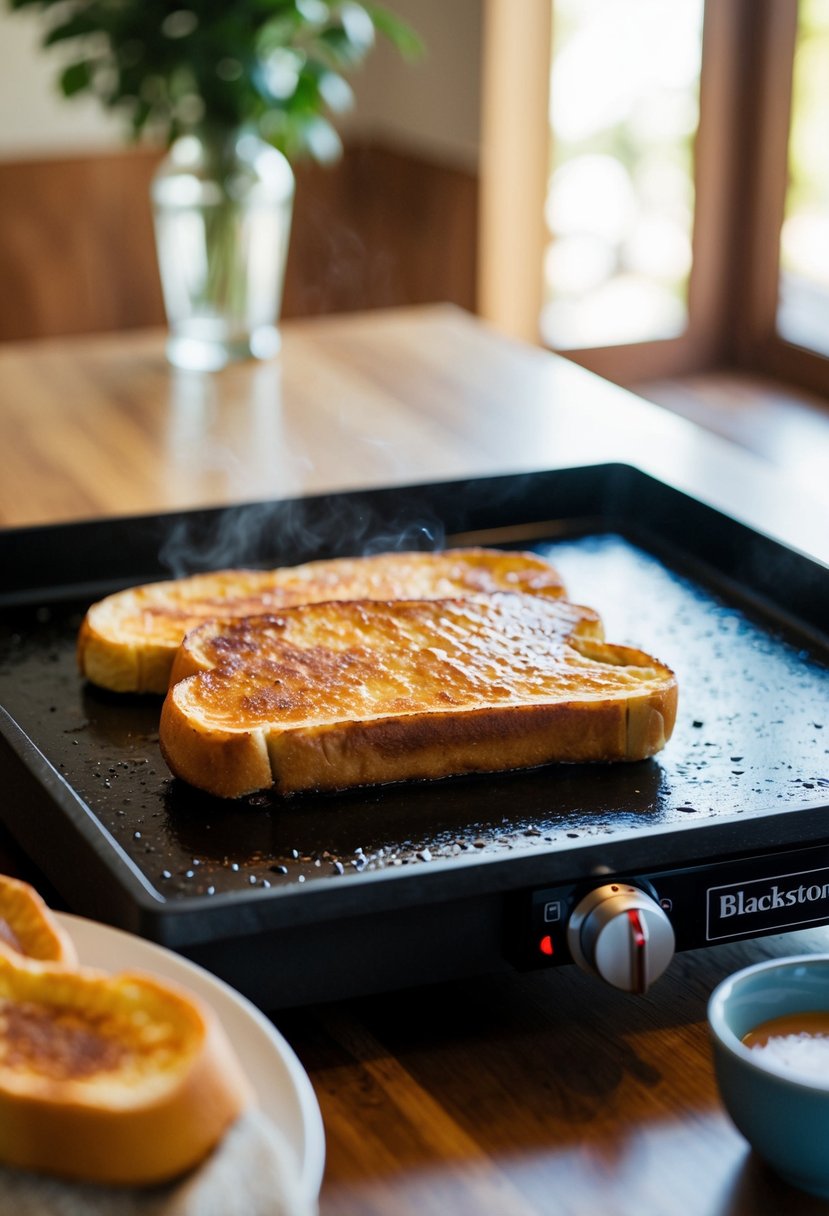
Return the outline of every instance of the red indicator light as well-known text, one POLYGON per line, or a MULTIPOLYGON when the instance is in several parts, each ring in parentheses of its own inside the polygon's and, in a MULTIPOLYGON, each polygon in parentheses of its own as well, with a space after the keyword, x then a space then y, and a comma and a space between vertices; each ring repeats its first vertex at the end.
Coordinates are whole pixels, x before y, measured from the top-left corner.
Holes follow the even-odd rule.
POLYGON ((540 941, 539 948, 542 953, 548 956, 553 956, 554 950, 552 940, 549 935, 545 935, 540 941))

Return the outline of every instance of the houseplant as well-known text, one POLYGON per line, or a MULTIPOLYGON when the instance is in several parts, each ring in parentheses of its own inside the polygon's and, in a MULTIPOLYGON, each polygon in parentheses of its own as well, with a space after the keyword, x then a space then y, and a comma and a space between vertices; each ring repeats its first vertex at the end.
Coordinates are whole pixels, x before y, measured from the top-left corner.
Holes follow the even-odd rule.
POLYGON ((278 320, 293 200, 293 163, 302 156, 325 162, 338 156, 342 147, 332 117, 351 107, 353 96, 347 77, 362 64, 380 33, 408 56, 419 50, 417 36, 388 9, 351 0, 181 0, 65 0, 8 0, 13 9, 39 10, 44 20, 43 46, 65 48, 58 82, 65 97, 92 94, 108 109, 124 113, 133 138, 147 135, 164 141, 170 149, 153 182, 153 204, 161 277, 170 328, 169 358, 180 366, 211 369, 244 355, 267 356, 278 347, 278 320))

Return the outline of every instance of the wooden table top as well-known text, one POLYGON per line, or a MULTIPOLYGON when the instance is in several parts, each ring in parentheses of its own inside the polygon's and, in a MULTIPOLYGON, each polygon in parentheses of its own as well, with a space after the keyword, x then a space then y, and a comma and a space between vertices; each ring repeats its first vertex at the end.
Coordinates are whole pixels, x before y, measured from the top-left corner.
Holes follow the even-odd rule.
POLYGON ((768 479, 765 461, 561 359, 498 337, 454 307, 438 306, 289 322, 284 326, 282 355, 269 363, 239 363, 216 375, 174 371, 167 364, 159 331, 0 345, 0 525, 9 526, 259 500, 309 493, 626 460, 751 523, 761 516, 774 536, 829 561, 826 520, 829 498, 814 502, 790 480, 768 479))
MULTIPOLYGON (((263 499, 310 492, 629 460, 751 523, 761 514, 769 531, 786 542, 829 561, 826 502, 807 502, 791 480, 770 476, 762 462, 553 356, 516 346, 451 308, 430 308, 285 324, 283 354, 270 364, 240 364, 212 377, 172 371, 166 364, 159 332, 0 346, 0 525, 15 526, 263 499)), ((304 1063, 317 1093, 327 1131, 327 1164, 320 1205, 323 1216, 587 1216, 603 1211, 618 1216, 774 1216, 825 1211, 827 1206, 787 1188, 753 1156, 718 1102, 704 1014, 708 994, 720 979, 740 966, 771 956, 829 949, 829 931, 820 929, 680 954, 646 997, 629 997, 570 967, 542 973, 504 974, 281 1013, 274 1019, 304 1063)), ((8 839, 0 862, 38 880, 8 839)))

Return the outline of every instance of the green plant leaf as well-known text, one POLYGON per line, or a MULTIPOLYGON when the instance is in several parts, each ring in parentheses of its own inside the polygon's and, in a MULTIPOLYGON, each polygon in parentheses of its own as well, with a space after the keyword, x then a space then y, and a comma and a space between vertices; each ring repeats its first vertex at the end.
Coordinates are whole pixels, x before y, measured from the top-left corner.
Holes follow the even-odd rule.
POLYGON ((378 6, 368 5, 367 10, 378 32, 389 40, 404 57, 409 60, 414 60, 422 56, 425 52, 425 46, 422 40, 415 30, 392 13, 378 6))
POLYGON ((354 43, 344 28, 340 27, 331 27, 321 32, 315 45, 332 67, 337 67, 346 69, 355 67, 361 63, 365 55, 363 47, 354 43))
POLYGON ((43 39, 42 46, 47 47, 68 39, 87 35, 97 32, 98 27, 93 19, 78 13, 62 24, 54 26, 43 39))
POLYGON ((134 138, 149 127, 172 138, 198 124, 228 129, 247 123, 257 124, 269 140, 291 158, 305 156, 327 161, 339 155, 340 140, 328 116, 348 110, 353 96, 347 78, 368 56, 379 34, 410 58, 421 52, 421 42, 409 27, 383 6, 357 0, 236 0, 221 5, 214 0, 5 0, 10 9, 36 10, 44 20, 43 46, 71 45, 73 39, 81 39, 73 62, 58 72, 59 87, 67 98, 90 91, 106 108, 122 110, 134 138), (171 37, 163 24, 172 12, 184 7, 198 18, 184 37, 171 37))
POLYGON ((256 49, 258 54, 263 57, 275 50, 291 46, 302 26, 302 21, 299 14, 295 11, 291 13, 281 13, 266 22, 259 31, 256 37, 256 49))
POLYGON ((331 163, 337 160, 342 153, 342 145, 339 135, 331 123, 324 117, 317 115, 312 118, 300 128, 304 150, 320 163, 331 163))
POLYGON ((352 88, 342 75, 326 68, 319 77, 317 91, 328 108, 335 113, 343 113, 352 108, 354 103, 354 94, 352 88))
POLYGON ((84 60, 71 64, 63 70, 60 76, 60 87, 65 97, 70 97, 89 88, 92 81, 92 62, 84 60))
POLYGON ((138 139, 151 115, 152 111, 150 106, 147 103, 137 99, 131 114, 131 132, 134 139, 138 139))

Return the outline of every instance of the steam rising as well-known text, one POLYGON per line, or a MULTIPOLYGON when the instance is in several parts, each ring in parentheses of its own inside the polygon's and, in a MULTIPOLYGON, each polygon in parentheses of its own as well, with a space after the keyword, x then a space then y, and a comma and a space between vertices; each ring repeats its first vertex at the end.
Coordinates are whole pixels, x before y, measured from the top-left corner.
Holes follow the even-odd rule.
POLYGON ((326 557, 366 555, 389 551, 438 550, 445 544, 445 528, 436 518, 424 519, 422 501, 417 504, 418 516, 401 504, 393 518, 381 517, 376 509, 358 497, 342 496, 326 500, 314 499, 244 505, 212 513, 182 517, 172 527, 158 551, 161 564, 172 577, 182 577, 195 572, 234 567, 275 566, 326 557))

